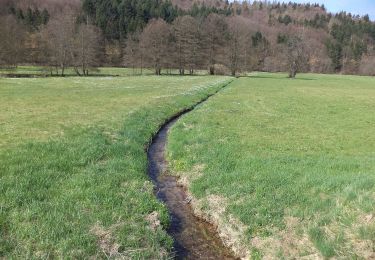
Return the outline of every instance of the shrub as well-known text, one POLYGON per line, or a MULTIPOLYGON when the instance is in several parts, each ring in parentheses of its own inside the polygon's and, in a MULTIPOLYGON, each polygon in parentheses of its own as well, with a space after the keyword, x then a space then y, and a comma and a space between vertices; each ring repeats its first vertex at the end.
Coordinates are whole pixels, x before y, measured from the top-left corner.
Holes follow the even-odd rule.
POLYGON ((215 75, 230 75, 230 71, 229 68, 222 64, 216 64, 214 65, 215 75))

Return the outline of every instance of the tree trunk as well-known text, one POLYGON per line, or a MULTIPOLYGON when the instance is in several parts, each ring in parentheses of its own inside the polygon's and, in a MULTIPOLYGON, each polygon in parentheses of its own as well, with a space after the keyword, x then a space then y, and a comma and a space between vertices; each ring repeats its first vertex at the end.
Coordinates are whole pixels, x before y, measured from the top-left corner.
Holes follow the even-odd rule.
POLYGON ((293 80, 296 76, 296 71, 293 69, 291 69, 289 74, 289 78, 293 78, 293 80))
MULTIPOLYGON (((76 67, 74 67, 75 73, 76 71, 77 76, 81 76, 81 73, 80 73, 78 68, 76 67)), ((83 74, 85 72, 83 69, 83 74)))
POLYGON ((295 79, 294 78, 296 77, 297 71, 297 66, 296 62, 293 62, 291 65, 289 74, 289 78, 295 79))

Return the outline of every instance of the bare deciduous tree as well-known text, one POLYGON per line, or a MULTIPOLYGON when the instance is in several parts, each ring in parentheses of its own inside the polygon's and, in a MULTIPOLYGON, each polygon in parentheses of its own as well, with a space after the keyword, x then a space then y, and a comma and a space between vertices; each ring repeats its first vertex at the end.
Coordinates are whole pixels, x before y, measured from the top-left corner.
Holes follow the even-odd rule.
POLYGON ((75 16, 71 10, 65 10, 64 12, 57 16, 48 23, 48 25, 44 31, 44 36, 47 41, 48 45, 49 65, 56 68, 56 71, 59 75, 59 68, 61 71, 61 75, 64 76, 65 70, 67 66, 71 63, 72 57, 71 52, 74 47, 73 41, 75 34, 75 16))
POLYGON ((99 48, 100 34, 99 30, 95 27, 86 23, 78 26, 74 39, 71 54, 72 52, 72 64, 77 75, 83 75, 88 76, 90 68, 95 68, 99 63, 99 48))
POLYGON ((295 78, 297 73, 306 68, 308 61, 307 50, 302 39, 296 36, 290 36, 287 43, 287 47, 286 51, 287 61, 289 69, 289 77, 291 78, 295 78))
POLYGON ((190 74, 192 74, 197 63, 197 57, 199 54, 199 24, 196 19, 190 16, 181 16, 176 19, 173 24, 173 29, 175 40, 175 44, 176 60, 180 75, 185 75, 185 68, 189 69, 190 74))
POLYGON ((176 53, 176 58, 179 70, 180 75, 184 75, 185 71, 186 62, 188 55, 188 50, 187 52, 188 44, 188 33, 185 22, 184 21, 184 17, 179 17, 174 21, 173 26, 173 30, 175 38, 176 48, 175 47, 176 53))
POLYGON ((144 58, 144 49, 140 41, 140 34, 141 33, 137 32, 127 36, 129 37, 126 39, 124 52, 123 63, 124 65, 132 68, 133 70, 133 74, 136 74, 136 69, 140 68, 140 74, 142 74, 144 58))
POLYGON ((231 71, 231 76, 235 76, 237 71, 242 67, 243 67, 242 63, 246 57, 244 57, 246 50, 245 46, 246 44, 246 25, 242 17, 238 16, 233 16, 235 17, 231 17, 227 20, 228 26, 229 36, 228 45, 228 49, 229 67, 231 71))
POLYGON ((224 54, 225 47, 224 47, 227 36, 227 25, 223 17, 219 15, 215 14, 211 14, 204 20, 204 35, 205 35, 203 44, 206 48, 205 55, 207 57, 207 61, 209 69, 209 74, 215 74, 215 64, 220 63, 224 54))
POLYGON ((202 38, 202 25, 198 20, 193 18, 189 16, 185 21, 186 24, 189 29, 188 46, 189 52, 187 60, 187 65, 189 69, 189 72, 191 75, 194 74, 194 69, 196 69, 201 66, 202 62, 201 56, 202 56, 201 40, 202 38))
POLYGON ((169 26, 164 20, 160 19, 152 19, 142 33, 141 38, 141 43, 144 47, 145 51, 145 57, 147 61, 151 64, 155 71, 155 75, 161 75, 161 70, 163 66, 168 67, 169 63, 170 53, 168 53, 170 46, 170 34, 171 34, 169 26))

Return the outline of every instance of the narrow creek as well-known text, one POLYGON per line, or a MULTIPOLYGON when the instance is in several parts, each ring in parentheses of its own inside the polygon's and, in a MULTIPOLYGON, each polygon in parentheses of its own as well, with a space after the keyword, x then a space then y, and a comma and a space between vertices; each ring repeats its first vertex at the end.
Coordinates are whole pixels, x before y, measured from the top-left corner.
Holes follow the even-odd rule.
POLYGON ((188 113, 190 110, 184 112, 180 115, 172 119, 164 125, 153 139, 148 151, 148 159, 149 163, 148 170, 149 175, 156 187, 156 195, 158 199, 165 203, 168 208, 171 220, 170 228, 166 231, 174 238, 174 259, 236 259, 233 255, 230 249, 226 248, 219 237, 214 226, 209 223, 202 220, 195 216, 189 203, 189 199, 184 188, 179 185, 177 181, 177 177, 169 175, 167 171, 167 163, 165 154, 167 139, 169 129, 173 126, 182 115, 188 113))

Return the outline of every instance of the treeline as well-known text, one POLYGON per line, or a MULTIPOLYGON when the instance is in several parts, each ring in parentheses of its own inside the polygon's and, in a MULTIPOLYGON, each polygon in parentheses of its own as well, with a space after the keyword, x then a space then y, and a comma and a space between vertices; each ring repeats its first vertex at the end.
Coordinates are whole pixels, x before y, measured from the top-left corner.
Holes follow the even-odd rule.
POLYGON ((0 42, 0 66, 9 68, 13 68, 22 63, 42 65, 49 69, 51 75, 60 75, 64 76, 66 68, 73 68, 77 75, 88 75, 90 69, 94 69, 102 63, 104 50, 101 46, 102 41, 100 29, 93 25, 89 24, 87 20, 82 19, 83 15, 74 10, 70 9, 69 12, 65 12, 48 19, 48 23, 44 23, 42 18, 37 24, 34 20, 30 20, 18 15, 11 15, 0 17, 0 35, 2 35, 0 42))
POLYGON ((0 13, 0 32, 3 37, 0 40, 0 66, 15 66, 21 63, 47 65, 53 73, 63 74, 66 67, 73 67, 78 75, 87 75, 90 69, 102 65, 127 66, 138 68, 153 68, 156 74, 160 74, 162 69, 177 69, 181 74, 192 73, 198 69, 207 69, 209 73, 232 74, 255 70, 262 71, 289 71, 292 77, 298 71, 307 71, 319 73, 345 73, 371 75, 375 75, 375 23, 366 16, 362 17, 343 12, 335 15, 327 12, 324 6, 319 4, 273 3, 254 1, 231 2, 216 0, 195 1, 191 0, 100 0, 83 0, 81 4, 69 0, 70 4, 63 8, 60 1, 58 11, 42 0, 33 0, 33 6, 27 6, 27 1, 18 0, 24 4, 9 0, 0 13))
MULTIPOLYGON (((177 68, 180 74, 193 74, 195 69, 208 69, 209 74, 226 74, 235 75, 241 72, 256 70, 263 70, 266 57, 271 54, 270 44, 261 32, 251 33, 247 27, 246 20, 240 16, 224 16, 213 13, 200 20, 189 15, 177 17, 171 25, 161 19, 152 19, 142 32, 130 34, 126 41, 124 53, 124 64, 129 67, 138 68, 154 68, 155 74, 160 75, 162 68, 172 69, 177 68)), ((308 54, 307 49, 303 42, 303 32, 299 36, 293 35, 287 35, 284 42, 280 42, 279 46, 282 51, 284 71, 290 71, 290 76, 294 77, 298 71, 303 70, 308 71, 308 54)))

